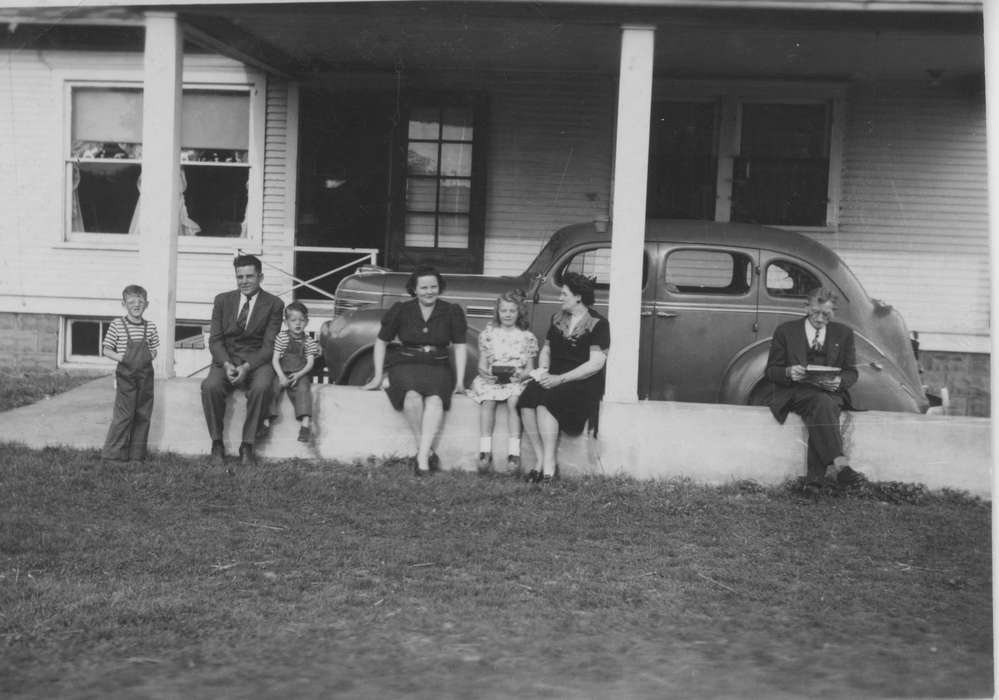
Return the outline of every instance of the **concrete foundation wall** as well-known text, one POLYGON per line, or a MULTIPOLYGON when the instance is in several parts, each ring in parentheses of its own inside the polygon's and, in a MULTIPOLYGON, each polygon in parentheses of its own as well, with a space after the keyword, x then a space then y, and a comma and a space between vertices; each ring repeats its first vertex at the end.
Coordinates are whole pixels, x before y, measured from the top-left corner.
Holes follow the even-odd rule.
POLYGON ((54 315, 23 313, 0 313, 0 368, 19 370, 53 370, 57 368, 58 356, 59 317, 54 315))
MULTIPOLYGON (((565 438, 560 442, 559 463, 564 477, 586 474, 623 475, 641 479, 685 477, 713 485, 748 478, 763 484, 777 484, 804 473, 807 434, 800 420, 792 415, 784 426, 778 424, 766 408, 665 402, 603 403, 599 437, 565 438)), ((876 412, 845 413, 844 431, 846 450, 854 466, 876 481, 920 482, 933 489, 951 488, 990 498, 992 487, 989 419, 876 412)), ((256 446, 262 458, 294 458, 351 461, 376 457, 407 456, 415 453, 415 442, 401 413, 394 412, 383 392, 367 392, 355 387, 313 385, 315 440, 310 446, 297 441, 298 424, 289 401, 281 402, 280 415, 268 439, 256 446)), ((109 376, 45 401, 0 414, 0 441, 21 442, 37 447, 62 444, 80 448, 100 448, 110 421, 114 390, 109 376)), ((210 444, 200 404, 200 379, 157 380, 150 449, 192 455, 208 455, 210 444)), ((478 406, 465 396, 455 396, 437 449, 444 469, 474 470, 478 449, 478 406)), ((226 417, 226 444, 230 453, 237 451, 245 408, 245 395, 236 391, 226 417)), ((505 408, 498 407, 493 444, 495 464, 503 466, 506 456, 505 408)), ((523 448, 523 465, 529 469, 535 462, 526 441, 523 448)))

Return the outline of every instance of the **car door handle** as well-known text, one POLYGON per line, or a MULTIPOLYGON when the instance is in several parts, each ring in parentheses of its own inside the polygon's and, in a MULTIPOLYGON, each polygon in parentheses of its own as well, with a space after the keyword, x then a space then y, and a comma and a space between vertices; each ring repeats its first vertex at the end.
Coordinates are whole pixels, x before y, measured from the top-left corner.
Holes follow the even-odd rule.
POLYGON ((676 313, 661 311, 656 312, 656 316, 662 318, 674 318, 680 315, 676 313))
POLYGON ((650 311, 642 310, 644 311, 640 311, 640 316, 643 317, 651 317, 653 313, 654 312, 650 311))

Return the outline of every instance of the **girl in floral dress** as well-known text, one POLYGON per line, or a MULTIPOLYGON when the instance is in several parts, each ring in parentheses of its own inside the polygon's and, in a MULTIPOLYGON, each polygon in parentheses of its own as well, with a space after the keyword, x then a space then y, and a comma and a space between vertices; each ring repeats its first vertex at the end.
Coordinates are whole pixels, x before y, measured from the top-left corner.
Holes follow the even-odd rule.
POLYGON ((506 403, 509 440, 507 463, 507 470, 517 474, 520 470, 520 440, 521 426, 517 406, 517 401, 534 366, 538 351, 538 340, 529 330, 523 293, 519 290, 503 293, 497 300, 494 321, 488 324, 479 337, 479 355, 478 374, 467 394, 480 405, 480 445, 477 465, 479 473, 487 473, 493 470, 492 440, 497 402, 506 403))

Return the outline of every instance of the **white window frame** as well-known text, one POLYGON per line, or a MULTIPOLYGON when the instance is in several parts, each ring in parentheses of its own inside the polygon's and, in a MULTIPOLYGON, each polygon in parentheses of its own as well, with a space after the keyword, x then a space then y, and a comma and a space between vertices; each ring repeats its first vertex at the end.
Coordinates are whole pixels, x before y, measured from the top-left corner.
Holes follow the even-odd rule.
POLYGON ((59 366, 72 365, 105 365, 109 362, 103 355, 101 347, 107 326, 113 321, 114 317, 73 317, 62 317, 61 339, 59 357, 59 366), (75 323, 98 323, 102 325, 98 341, 98 355, 84 355, 72 354, 72 328, 75 323))
POLYGON ((717 101, 719 111, 718 156, 715 221, 729 223, 731 215, 733 168, 740 151, 742 104, 747 103, 801 104, 830 104, 829 165, 827 193, 826 221, 825 226, 771 225, 776 228, 814 233, 832 233, 838 231, 844 142, 846 84, 826 82, 733 81, 729 82, 664 80, 654 82, 654 101, 717 101))
MULTIPOLYGON (((203 90, 245 92, 249 97, 248 183, 245 237, 214 237, 178 236, 178 252, 231 253, 235 248, 260 249, 262 238, 264 163, 266 104, 266 79, 263 74, 240 67, 208 69, 184 66, 183 90, 203 90)), ((72 177, 71 173, 72 121, 72 90, 77 87, 144 88, 140 57, 135 60, 137 67, 102 70, 68 70, 54 71, 54 81, 58 92, 57 103, 62 105, 62 135, 58 179, 61 195, 56 199, 62 203, 62 226, 55 247, 100 250, 138 251, 139 245, 138 236, 125 233, 92 233, 72 231, 72 177)), ((178 162, 183 165, 177 152, 178 162)))

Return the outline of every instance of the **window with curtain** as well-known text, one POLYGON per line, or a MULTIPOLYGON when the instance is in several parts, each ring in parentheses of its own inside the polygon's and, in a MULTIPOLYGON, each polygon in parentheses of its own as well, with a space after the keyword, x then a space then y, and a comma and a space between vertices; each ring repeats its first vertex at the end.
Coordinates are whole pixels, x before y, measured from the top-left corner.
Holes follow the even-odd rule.
MULTIPOLYGON (((142 196, 142 90, 138 87, 76 86, 71 87, 70 151, 66 163, 70 194, 69 231, 75 233, 126 234, 137 233, 142 196)), ((183 94, 180 162, 179 235, 238 237, 246 235, 246 208, 248 199, 250 98, 248 90, 185 89, 183 94)))

